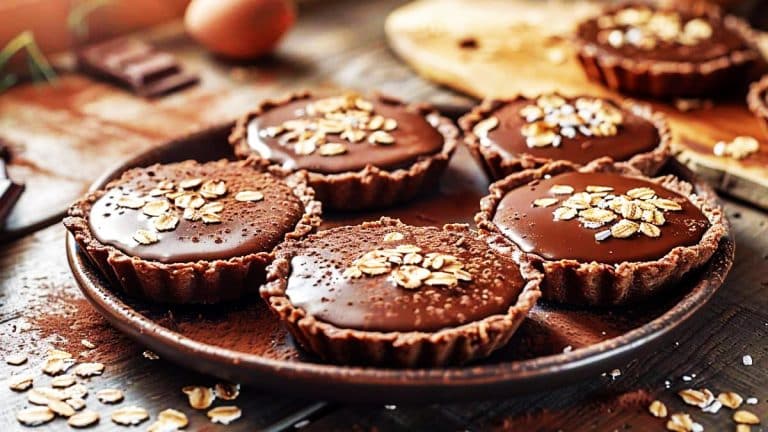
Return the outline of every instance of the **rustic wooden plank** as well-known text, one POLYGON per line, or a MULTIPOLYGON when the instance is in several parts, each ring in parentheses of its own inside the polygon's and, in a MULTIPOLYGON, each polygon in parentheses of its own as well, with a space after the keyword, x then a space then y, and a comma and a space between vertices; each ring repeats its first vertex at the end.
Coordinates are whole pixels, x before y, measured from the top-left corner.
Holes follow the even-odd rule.
POLYGON ((621 375, 614 379, 610 375, 600 376, 566 388, 514 399, 455 404, 415 406, 344 406, 304 427, 308 431, 351 430, 467 430, 554 431, 662 430, 663 422, 647 414, 647 404, 655 398, 666 403, 671 412, 687 411, 708 430, 734 430, 730 417, 731 411, 724 408, 717 414, 707 414, 684 404, 674 392, 686 388, 709 388, 716 394, 720 391, 735 391, 744 396, 757 397, 760 402, 755 406, 744 406, 765 419, 768 415, 768 333, 768 298, 764 294, 768 281, 768 218, 764 212, 733 202, 727 202, 727 212, 733 223, 737 244, 735 264, 726 283, 707 307, 677 332, 676 342, 667 345, 654 355, 634 359, 620 369, 621 375), (744 354, 752 355, 754 365, 747 367, 741 363, 744 354), (690 382, 682 381, 684 375, 695 376, 690 382), (671 381, 669 390, 665 385, 666 380, 671 381))

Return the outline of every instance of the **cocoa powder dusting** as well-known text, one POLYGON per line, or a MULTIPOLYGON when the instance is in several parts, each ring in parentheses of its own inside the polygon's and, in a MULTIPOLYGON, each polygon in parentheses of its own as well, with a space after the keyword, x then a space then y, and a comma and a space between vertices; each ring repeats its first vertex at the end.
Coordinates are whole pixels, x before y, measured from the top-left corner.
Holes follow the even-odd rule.
POLYGON ((31 323, 44 339, 54 339, 56 348, 73 353, 83 353, 90 361, 111 362, 118 359, 140 354, 142 348, 113 328, 84 298, 70 297, 62 297, 57 299, 68 306, 66 314, 56 315, 42 314, 31 318, 31 323), (82 344, 81 340, 87 340, 96 346, 90 350, 82 344))
MULTIPOLYGON (((139 306, 139 311, 164 326, 196 341, 282 360, 296 360, 303 356, 295 347, 285 331, 258 298, 255 302, 237 306, 231 304, 214 306, 169 308, 159 306, 144 310, 139 306)), ((40 312, 27 316, 32 330, 37 333, 37 340, 50 341, 50 345, 73 354, 80 353, 90 361, 109 363, 133 356, 140 356, 144 348, 118 331, 92 307, 80 293, 65 286, 48 292, 43 303, 47 305, 40 312), (81 343, 84 339, 96 346, 90 350, 81 343)))
MULTIPOLYGON (((525 412, 515 416, 505 416, 491 422, 490 429, 496 431, 512 432, 521 431, 531 432, 552 430, 553 425, 562 425, 564 418, 579 418, 579 413, 588 412, 599 412, 605 415, 595 419, 591 426, 595 430, 621 430, 628 426, 621 420, 615 420, 611 414, 624 413, 635 411, 639 412, 644 411, 653 399, 652 395, 644 388, 615 395, 610 395, 594 399, 594 395, 581 394, 581 396, 593 397, 591 401, 584 404, 568 406, 558 410, 552 409, 525 412)), ((566 400, 578 403, 581 397, 573 397, 566 400)))
POLYGON ((62 226, 52 226, 19 241, 6 245, 6 254, 0 254, 0 332, 0 345, 12 351, 24 352, 33 358, 44 355, 51 348, 64 350, 84 360, 108 363, 141 352, 142 348, 114 329, 88 302, 80 291, 67 265, 67 259, 63 249, 63 238, 64 230, 62 226), (82 339, 94 344, 94 349, 83 345, 82 339))
POLYGON ((653 397, 647 390, 641 389, 634 391, 628 392, 620 395, 611 401, 609 403, 615 407, 625 409, 630 409, 639 408, 643 410, 653 401, 653 397))
POLYGON ((218 346, 236 351, 259 355, 272 359, 290 361, 312 361, 311 357, 298 349, 286 331, 259 297, 250 301, 245 301, 235 304, 179 307, 165 312, 160 318, 158 311, 142 311, 148 316, 152 317, 155 322, 197 342, 218 346))

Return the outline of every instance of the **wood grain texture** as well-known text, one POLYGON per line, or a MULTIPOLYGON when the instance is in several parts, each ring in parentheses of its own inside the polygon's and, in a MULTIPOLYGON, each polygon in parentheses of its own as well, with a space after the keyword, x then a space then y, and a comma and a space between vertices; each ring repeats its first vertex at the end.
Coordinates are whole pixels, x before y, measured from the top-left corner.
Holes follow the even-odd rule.
MULTIPOLYGON (((476 97, 510 97, 518 94, 533 95, 543 92, 558 91, 569 95, 590 94, 612 97, 622 97, 585 77, 570 40, 571 34, 580 20, 599 11, 599 3, 556 0, 540 1, 458 0, 447 2, 422 0, 404 6, 391 14, 386 23, 387 38, 394 51, 423 76, 476 97), (462 41, 473 40, 477 48, 462 47, 462 41)), ((712 106, 684 113, 671 104, 649 101, 654 108, 667 114, 674 136, 674 150, 679 154, 679 158, 721 190, 740 198, 768 208, 768 138, 746 106, 746 102, 739 96, 738 100, 720 100, 712 106), (763 141, 759 152, 741 161, 713 156, 712 148, 717 141, 729 141, 740 135, 754 136, 763 141)), ((762 41, 768 45, 768 36, 762 35, 762 41)))
MULTIPOLYGON (((138 98, 126 91, 75 73, 65 73, 52 85, 20 85, 0 95, 0 137, 11 145, 13 157, 9 170, 14 179, 26 182, 28 188, 8 220, 5 232, 0 231, 0 239, 17 236, 59 217, 69 203, 84 192, 92 181, 110 166, 175 137, 194 132, 211 125, 232 121, 251 108, 261 99, 301 88, 345 87, 367 91, 379 90, 411 100, 429 100, 442 105, 469 107, 469 99, 448 93, 436 93, 436 86, 413 75, 408 68, 391 57, 383 41, 383 21, 387 12, 403 1, 385 1, 362 4, 352 1, 337 1, 332 9, 324 2, 307 5, 302 11, 302 20, 286 38, 274 56, 254 62, 228 62, 214 58, 185 37, 179 25, 172 25, 141 36, 152 41, 159 47, 177 55, 185 68, 202 76, 200 85, 163 98, 151 100, 138 98), (352 21, 360 25, 349 26, 352 21)), ((64 67, 72 60, 65 55, 59 62, 64 67)))
MULTIPOLYGON (((413 100, 419 99, 466 107, 472 100, 437 88, 414 75, 390 56, 381 30, 385 14, 403 2, 396 1, 361 2, 350 0, 333 3, 317 2, 303 10, 299 24, 273 59, 252 64, 226 64, 212 59, 181 38, 171 39, 168 46, 184 57, 184 63, 203 71, 204 87, 154 102, 136 99, 119 90, 75 76, 63 78, 55 88, 23 86, 0 96, 0 136, 12 138, 18 154, 13 173, 26 179, 35 192, 23 214, 15 215, 14 227, 24 227, 44 214, 57 214, 104 169, 165 139, 163 135, 203 127, 206 121, 216 122, 235 116, 236 111, 262 95, 273 95, 291 86, 344 85, 362 89, 379 88, 413 100), (54 97, 62 105, 46 104, 49 92, 67 90, 69 81, 78 92, 54 97), (7 96, 17 102, 22 94, 41 94, 41 100, 21 98, 21 107, 9 104, 7 96), (180 131, 143 113, 159 112, 180 131), (202 91, 205 86, 218 86, 222 99, 202 91), (114 143, 126 137, 136 148, 114 143), (71 103, 82 108, 74 114, 68 114, 71 103), (43 155, 44 161, 34 160, 33 155, 43 155), (121 149, 101 148, 116 145, 121 149)), ((686 409, 709 430, 734 430, 725 410, 716 415, 702 414, 683 405, 672 391, 688 386, 705 386, 713 390, 733 390, 760 398, 759 404, 750 408, 764 419, 768 418, 768 295, 768 217, 764 212, 730 201, 726 205, 737 237, 737 259, 728 281, 708 307, 680 332, 679 345, 671 344, 655 355, 636 359, 620 369, 623 375, 614 380, 601 376, 572 387, 524 398, 453 405, 385 406, 320 405, 312 401, 288 400, 246 388, 237 403, 245 409, 243 419, 226 430, 293 430, 294 423, 312 431, 346 430, 499 430, 522 431, 662 430, 662 422, 646 414, 644 404, 647 397, 659 397, 675 411, 686 409), (752 354, 754 366, 741 366, 741 355, 752 354), (680 381, 686 375, 697 374, 691 384, 680 381), (673 388, 665 390, 664 380, 670 380, 673 388)), ((117 387, 126 390, 128 401, 149 408, 154 418, 159 410, 172 406, 186 412, 193 422, 188 430, 224 430, 209 424, 202 413, 194 413, 187 406, 178 387, 195 382, 208 383, 207 379, 162 361, 151 362, 141 357, 142 348, 122 338, 91 310, 77 290, 64 260, 64 229, 57 224, 0 246, 0 357, 14 351, 30 352, 31 364, 14 368, 0 362, 0 428, 19 431, 14 412, 26 404, 24 396, 7 390, 8 376, 36 366, 49 346, 78 345, 79 334, 97 333, 97 349, 88 356, 108 363, 104 376, 91 380, 90 388, 117 387)), ((103 419, 99 427, 88 430, 127 430, 103 419)), ((106 416, 114 408, 100 405, 90 394, 88 402, 106 416)), ((52 426, 36 430, 63 430, 61 421, 52 426)))

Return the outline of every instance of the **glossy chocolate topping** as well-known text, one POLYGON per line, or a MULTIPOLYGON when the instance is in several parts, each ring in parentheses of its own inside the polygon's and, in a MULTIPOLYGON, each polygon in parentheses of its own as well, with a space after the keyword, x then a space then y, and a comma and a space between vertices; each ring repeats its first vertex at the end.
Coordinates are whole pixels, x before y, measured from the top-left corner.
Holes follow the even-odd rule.
POLYGON ((709 226, 706 216, 686 198, 654 183, 609 173, 589 173, 569 172, 518 187, 507 193, 501 201, 493 218, 494 224, 511 240, 523 250, 550 260, 573 259, 582 262, 616 263, 649 261, 660 258, 678 246, 689 246, 698 243, 709 226), (566 198, 561 195, 556 195, 549 190, 555 185, 569 185, 579 192, 592 185, 613 187, 616 195, 623 194, 634 188, 648 187, 654 190, 659 197, 675 201, 682 207, 682 211, 672 211, 665 213, 666 222, 660 228, 660 236, 654 238, 637 233, 628 238, 610 238, 600 241, 596 241, 595 234, 606 228, 589 229, 582 226, 578 218, 567 220, 554 220, 553 213, 558 204, 546 207, 533 207, 533 201, 545 197, 557 198, 561 202, 566 198))
POLYGON ((328 134, 325 138, 325 142, 345 144, 349 150, 344 154, 332 156, 323 156, 318 152, 308 155, 300 155, 295 152, 292 146, 281 143, 280 137, 273 138, 262 136, 261 131, 270 127, 280 126, 285 120, 300 119, 315 119, 319 116, 307 115, 306 110, 307 105, 319 99, 315 98, 306 98, 276 107, 253 119, 248 126, 247 138, 249 146, 264 158, 277 162, 290 169, 306 169, 310 171, 328 174, 359 171, 369 164, 384 169, 391 170, 408 167, 422 156, 434 154, 442 149, 444 141, 443 137, 436 128, 432 126, 422 114, 408 110, 403 104, 382 100, 372 100, 374 113, 397 121, 397 128, 388 132, 394 139, 394 145, 374 145, 364 140, 353 144, 336 134, 328 134))
MULTIPOLYGON (((129 171, 92 205, 89 217, 90 230, 100 242, 111 245, 131 256, 168 263, 223 259, 271 250, 281 241, 286 233, 292 231, 304 213, 302 204, 288 185, 278 178, 238 163, 223 161, 200 164, 189 161, 175 164, 159 165, 129 171), (172 181, 177 187, 182 180, 195 178, 225 181, 227 194, 213 201, 221 203, 224 207, 218 214, 222 222, 207 224, 200 220, 193 221, 183 218, 184 210, 171 205, 169 211, 176 214, 179 220, 175 230, 158 232, 159 241, 151 244, 139 244, 133 237, 138 229, 152 230, 152 219, 139 209, 119 207, 116 202, 122 195, 145 196, 163 180, 172 181), (239 201, 235 199, 237 192, 245 190, 256 191, 263 193, 263 199, 259 201, 239 201)), ((164 197, 148 197, 147 200, 160 200, 164 197)))
POLYGON ((581 24, 577 31, 578 37, 587 41, 593 41, 599 48, 607 53, 632 58, 662 61, 699 62, 716 59, 738 50, 748 49, 750 47, 743 38, 724 24, 722 17, 717 16, 697 15, 687 12, 679 11, 679 15, 684 27, 684 24, 696 18, 700 18, 708 23, 711 30, 711 36, 705 38, 697 39, 697 43, 683 44, 672 40, 668 41, 658 40, 652 49, 643 48, 630 43, 625 43, 612 45, 599 33, 616 29, 626 32, 632 26, 616 24, 603 29, 599 24, 600 17, 589 20, 581 24))
POLYGON ((482 319, 491 315, 505 313, 515 302, 524 285, 518 266, 511 259, 492 252, 485 243, 466 232, 459 233, 446 231, 433 227, 391 226, 346 226, 324 231, 292 246, 287 252, 291 257, 291 272, 286 293, 291 302, 319 320, 344 328, 374 331, 435 331, 482 319), (460 282, 454 286, 422 286, 415 289, 407 289, 397 286, 389 274, 351 278, 342 274, 355 260, 373 249, 393 248, 402 244, 411 244, 420 247, 424 255, 431 252, 453 255, 464 263, 464 269, 471 274, 472 282, 460 282), (402 240, 384 242, 384 235, 396 231, 405 235, 402 240))
MULTIPOLYGON (((491 146, 507 158, 515 157, 520 154, 529 154, 539 158, 545 158, 553 160, 566 160, 580 164, 585 164, 600 157, 608 156, 617 161, 627 160, 637 154, 654 150, 660 144, 660 136, 653 123, 646 119, 622 109, 623 121, 618 128, 617 134, 612 136, 589 136, 579 133, 570 138, 563 136, 561 144, 557 147, 551 145, 543 147, 529 147, 521 130, 527 123, 520 113, 521 109, 530 105, 535 105, 535 101, 527 99, 520 99, 507 103, 488 115, 499 119, 499 125, 488 133, 487 138, 482 138, 482 144, 491 146)), ((574 99, 568 99, 569 104, 574 99)))

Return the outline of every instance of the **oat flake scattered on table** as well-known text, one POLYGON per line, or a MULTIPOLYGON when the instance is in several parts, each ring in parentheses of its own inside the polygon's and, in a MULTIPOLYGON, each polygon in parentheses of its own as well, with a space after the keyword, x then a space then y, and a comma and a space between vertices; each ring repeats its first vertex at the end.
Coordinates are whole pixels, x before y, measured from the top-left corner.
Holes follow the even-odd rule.
POLYGON ((135 406, 130 406, 128 407, 120 408, 114 411, 111 416, 112 421, 121 425, 136 425, 141 423, 149 418, 149 414, 147 410, 141 407, 135 406))
POLYGON ((213 423, 218 423, 222 424, 227 425, 236 420, 240 418, 242 413, 240 409, 236 406, 222 406, 211 409, 207 414, 207 415, 213 423))
POLYGON ((191 407, 198 410, 209 408, 215 399, 214 391, 210 388, 201 386, 187 386, 182 388, 182 392, 188 396, 188 400, 191 407))
POLYGON ((97 412, 90 410, 84 410, 83 412, 77 413, 70 417, 67 422, 69 426, 77 428, 82 428, 90 426, 95 424, 99 422, 101 416, 97 412))

